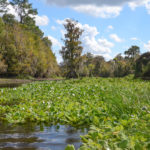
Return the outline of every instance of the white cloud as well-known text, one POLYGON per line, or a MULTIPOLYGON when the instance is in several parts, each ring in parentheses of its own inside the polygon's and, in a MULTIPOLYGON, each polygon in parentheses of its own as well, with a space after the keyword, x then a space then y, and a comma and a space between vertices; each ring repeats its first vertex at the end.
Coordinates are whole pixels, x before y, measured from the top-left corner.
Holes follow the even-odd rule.
MULTIPOLYGON (((64 24, 65 22, 65 20, 61 20, 57 19, 56 22, 57 23, 60 25, 64 24)), ((66 19, 67 19, 67 18, 66 17, 66 19)))
POLYGON ((146 8, 148 12, 149 15, 150 13, 150 0, 148 0, 148 1, 145 5, 146 8))
POLYGON ((128 3, 128 4, 131 9, 134 10, 138 7, 143 6, 147 9, 149 15, 150 13, 150 0, 134 0, 128 3))
POLYGON ((19 17, 17 13, 13 7, 11 6, 13 5, 9 5, 7 6, 8 8, 8 13, 14 15, 17 20, 19 20, 19 17))
POLYGON ((131 9, 133 10, 137 9, 135 8, 138 7, 142 5, 144 5, 145 1, 146 0, 138 0, 130 2, 128 4, 131 9))
POLYGON ((47 16, 43 15, 44 16, 37 16, 39 15, 35 16, 36 25, 41 26, 47 26, 49 23, 49 18, 47 16))
POLYGON ((47 2, 48 3, 52 5, 63 6, 61 7, 68 6, 72 6, 87 5, 91 5, 102 6, 106 5, 113 6, 117 6, 122 5, 128 2, 134 1, 136 0, 125 0, 127 1, 123 0, 60 0, 62 1, 58 0, 52 0, 54 1, 50 0, 46 0, 47 2))
POLYGON ((139 40, 137 39, 139 38, 133 37, 131 38, 130 39, 130 40, 135 41, 139 40))
POLYGON ((90 15, 93 16, 97 17, 106 18, 117 17, 120 13, 122 9, 121 7, 117 6, 103 6, 99 7, 94 5, 85 5, 87 6, 83 5, 78 6, 72 7, 73 9, 79 12, 85 13, 90 15))
POLYGON ((112 34, 111 33, 110 38, 116 42, 121 42, 124 41, 120 38, 119 38, 117 34, 112 34))
MULTIPOLYGON (((114 45, 114 44, 108 41, 107 39, 103 38, 98 38, 96 37, 100 34, 99 33, 96 27, 94 26, 89 26, 88 24, 84 24, 78 23, 78 25, 81 29, 85 30, 84 31, 81 37, 82 44, 84 48, 84 51, 85 53, 88 52, 92 53, 94 55, 99 55, 103 56, 107 59, 110 59, 111 58, 110 54, 112 50, 110 49, 115 46, 114 45)), ((65 20, 57 20, 56 22, 61 25, 65 23, 65 20)), ((62 36, 64 39, 65 30, 61 30, 62 36)))
POLYGON ((111 25, 110 25, 107 27, 109 30, 113 30, 115 28, 111 25))
POLYGON ((48 36, 48 37, 51 41, 52 42, 52 46, 61 48, 62 45, 61 44, 57 39, 51 36, 48 36))
POLYGON ((57 6, 62 7, 69 7, 79 12, 85 13, 96 17, 108 18, 113 17, 117 17, 120 13, 124 6, 127 5, 133 10, 137 7, 143 6, 147 9, 149 14, 150 14, 150 0, 60 0, 46 0, 48 4, 57 6))
POLYGON ((51 28, 53 31, 57 29, 56 28, 55 26, 51 26, 51 28))
POLYGON ((144 48, 148 51, 150 51, 150 42, 149 40, 147 44, 144 44, 144 48))

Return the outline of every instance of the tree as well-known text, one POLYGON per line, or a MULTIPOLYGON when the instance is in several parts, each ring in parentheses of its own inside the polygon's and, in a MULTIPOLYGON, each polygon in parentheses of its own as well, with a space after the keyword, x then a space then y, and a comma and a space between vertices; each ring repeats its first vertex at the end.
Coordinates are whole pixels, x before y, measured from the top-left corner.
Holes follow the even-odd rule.
POLYGON ((47 38, 49 37, 45 37, 41 40, 45 43, 45 45, 50 48, 52 47, 52 42, 47 38))
POLYGON ((114 63, 114 69, 113 67, 114 71, 114 76, 117 77, 122 77, 128 74, 129 74, 130 68, 128 68, 128 64, 126 60, 124 59, 125 58, 120 55, 122 54, 119 54, 113 59, 114 63))
POLYGON ((12 24, 8 21, 9 16, 4 19, 0 18, 0 73, 1 75, 14 76, 22 76, 43 77, 48 77, 52 76, 57 75, 58 69, 59 69, 56 60, 56 58, 53 53, 50 46, 51 46, 51 41, 50 41, 46 38, 42 38, 32 32, 27 30, 26 27, 28 25, 23 25, 17 22, 17 21, 12 24))
POLYGON ((15 16, 11 14, 4 14, 2 18, 5 24, 13 25, 16 21, 15 18, 15 16))
POLYGON ((63 46, 61 52, 60 50, 60 55, 61 53, 65 65, 67 69, 67 72, 66 77, 69 78, 77 78, 78 76, 78 72, 80 65, 79 67, 80 61, 82 59, 80 59, 83 48, 81 45, 83 43, 80 41, 80 37, 82 34, 83 30, 82 30, 77 26, 78 22, 71 19, 66 19, 66 24, 65 22, 64 26, 67 32, 65 35, 65 39, 64 40, 65 46, 63 46))
POLYGON ((2 42, 4 41, 4 37, 6 32, 5 29, 5 25, 1 17, 0 20, 0 54, 3 48, 3 46, 2 42))
POLYGON ((102 66, 105 61, 104 57, 102 56, 97 56, 93 58, 93 62, 94 66, 95 66, 93 72, 95 77, 96 76, 100 76, 100 72, 102 68, 102 66))
POLYGON ((147 52, 143 54, 136 60, 135 78, 136 77, 149 78, 150 80, 150 52, 147 52))
POLYGON ((130 69, 130 73, 134 73, 135 69, 135 67, 136 61, 140 55, 140 48, 137 46, 133 46, 131 47, 126 51, 124 52, 126 61, 129 67, 130 67, 129 71, 130 69))
POLYGON ((0 17, 0 36, 1 36, 4 30, 4 23, 2 19, 0 17))
POLYGON ((88 72, 87 76, 93 76, 93 74, 94 64, 92 64, 93 62, 94 57, 93 54, 92 54, 88 52, 89 53, 85 54, 86 58, 85 66, 88 70, 88 72))
POLYGON ((2 42, 4 38, 5 34, 5 29, 4 24, 1 18, 0 19, 0 74, 2 74, 6 72, 7 70, 7 65, 5 64, 5 60, 3 59, 3 55, 1 54, 2 52, 3 46, 2 42))
POLYGON ((6 13, 8 10, 7 5, 8 7, 8 3, 7 0, 0 0, 0 13, 6 13))
POLYGON ((28 0, 12 0, 10 3, 14 8, 15 9, 17 13, 20 18, 20 23, 23 24, 27 24, 32 23, 32 25, 35 21, 34 20, 34 16, 37 15, 37 9, 33 9, 32 6, 32 4, 28 3, 28 0))
POLYGON ((131 59, 135 59, 138 55, 139 57, 140 52, 140 48, 137 46, 133 46, 131 47, 126 51, 124 53, 126 57, 126 58, 131 59))

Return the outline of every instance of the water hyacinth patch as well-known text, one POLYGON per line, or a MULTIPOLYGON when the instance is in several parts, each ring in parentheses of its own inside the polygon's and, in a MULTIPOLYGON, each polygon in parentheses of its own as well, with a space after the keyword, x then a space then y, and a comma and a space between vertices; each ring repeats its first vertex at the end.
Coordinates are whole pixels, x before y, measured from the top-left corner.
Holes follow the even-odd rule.
MULTIPOLYGON (((53 124, 65 124, 77 127, 85 127, 89 128, 88 134, 82 137, 82 142, 83 144, 79 150, 84 150, 117 149, 145 150, 150 148, 150 82, 139 80, 125 79, 114 79, 110 78, 106 79, 100 78, 85 78, 80 80, 47 81, 41 82, 30 83, 14 89, 0 89, 0 119, 12 123, 25 123, 29 121, 34 122, 45 122, 53 124)), ((73 149, 73 146, 68 146, 67 149, 73 149)))

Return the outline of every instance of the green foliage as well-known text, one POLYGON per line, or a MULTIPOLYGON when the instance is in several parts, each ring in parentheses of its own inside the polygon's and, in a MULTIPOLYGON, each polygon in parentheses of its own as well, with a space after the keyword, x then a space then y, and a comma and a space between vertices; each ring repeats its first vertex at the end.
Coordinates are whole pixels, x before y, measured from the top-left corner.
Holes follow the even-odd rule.
MULTIPOLYGON (((4 120, 13 123, 23 123, 31 121, 36 122, 48 122, 54 124, 67 124, 76 127, 85 127, 90 128, 87 135, 82 136, 82 142, 83 144, 79 150, 97 150, 106 149, 117 150, 115 149, 145 150, 149 148, 150 144, 150 96, 150 82, 139 80, 134 80, 130 77, 127 78, 106 78, 108 79, 100 78, 84 78, 81 80, 48 81, 31 83, 18 88, 8 89, 0 89, 0 120, 4 120)), ((71 145, 69 148, 73 148, 71 145)))
POLYGON ((150 78, 150 52, 149 52, 142 54, 139 58, 138 60, 137 58, 136 64, 135 77, 150 78))
POLYGON ((15 16, 11 14, 4 14, 2 18, 5 24, 13 25, 16 21, 15 18, 15 16))
MULTIPOLYGON (((1 43, 0 41, 0 70, 0 74, 6 73, 7 71, 7 66, 4 59, 3 58, 2 53, 1 55, 1 50, 3 46, 1 43)), ((4 24, 1 18, 0 19, 0 40, 1 41, 2 41, 3 41, 3 39, 5 35, 5 31, 4 24)))
POLYGON ((20 18, 20 22, 21 24, 25 24, 29 25, 30 23, 34 22, 34 16, 37 15, 37 10, 32 8, 32 4, 29 3, 28 0, 12 0, 10 3, 14 8, 15 9, 17 13, 20 18))
POLYGON ((7 7, 8 3, 7 0, 0 0, 0 13, 6 13, 8 11, 7 7))
POLYGON ((135 46, 133 46, 127 51, 125 51, 126 56, 124 57, 120 54, 119 54, 112 60, 107 61, 101 56, 94 56, 90 53, 88 53, 82 56, 81 59, 80 67, 78 68, 81 68, 79 74, 81 76, 87 76, 92 77, 90 76, 101 77, 123 77, 130 74, 134 74, 135 68, 135 63, 137 59, 139 56, 139 47, 135 46))
MULTIPOLYGON (((3 31, 5 28, 5 34, 1 39, 0 44, 1 46, 0 53, 3 59, 8 67, 6 73, 5 71, 5 75, 12 76, 20 76, 18 75, 37 77, 47 77, 56 75, 58 71, 58 67, 57 64, 56 59, 49 46, 50 46, 51 42, 47 39, 46 43, 45 41, 41 39, 41 37, 34 33, 27 30, 25 26, 15 22, 11 24, 6 22, 6 20, 4 20, 5 22, 5 26, 3 23, 3 31)), ((5 18, 5 16, 2 17, 5 18)))
POLYGON ((67 150, 75 150, 74 146, 73 145, 69 145, 64 149, 67 150))
POLYGON ((139 57, 140 55, 140 48, 137 46, 133 46, 131 47, 126 51, 124 52, 125 56, 126 64, 127 62, 129 72, 134 74, 135 73, 135 69, 136 61, 139 57))
POLYGON ((125 54, 127 59, 135 59, 140 53, 140 48, 137 46, 133 46, 126 51, 123 53, 125 54))
MULTIPOLYGON (((58 67, 55 56, 52 52, 51 47, 52 43, 51 42, 47 37, 43 37, 43 33, 39 28, 39 27, 35 25, 35 15, 37 15, 37 10, 32 8, 32 4, 29 3, 28 0, 13 0, 8 2, 11 4, 20 18, 19 22, 16 20, 14 15, 3 12, 3 14, 2 19, 0 16, 0 75, 6 76, 20 76, 43 77, 49 77, 56 76, 58 73, 59 68, 58 67)), ((4 0, 0 1, 0 11, 2 9, 1 8, 5 8, 8 3, 4 0)))
POLYGON ((4 23, 1 17, 0 20, 0 35, 1 37, 4 31, 4 23))
POLYGON ((67 70, 66 78, 76 78, 78 77, 77 73, 79 69, 80 65, 81 56, 82 50, 83 49, 81 45, 81 41, 79 39, 82 34, 83 31, 77 26, 77 22, 73 20, 69 19, 67 19, 65 24, 64 25, 65 28, 67 32, 65 35, 65 41, 64 39, 65 46, 63 46, 61 51, 60 52, 64 61, 64 65, 66 66, 67 70))
POLYGON ((130 68, 131 70, 130 65, 128 65, 128 61, 121 56, 121 54, 118 54, 114 59, 114 76, 117 77, 124 77, 124 76, 129 74, 130 72, 130 68))

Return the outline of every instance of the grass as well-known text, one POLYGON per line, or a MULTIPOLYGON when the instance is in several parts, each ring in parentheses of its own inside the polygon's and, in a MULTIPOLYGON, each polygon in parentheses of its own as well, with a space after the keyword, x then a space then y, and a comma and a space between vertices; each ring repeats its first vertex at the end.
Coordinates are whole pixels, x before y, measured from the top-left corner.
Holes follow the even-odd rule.
MULTIPOLYGON (((67 124, 76 127, 85 127, 90 128, 88 134, 82 137, 83 144, 79 150, 97 150, 104 149, 121 150, 119 149, 143 150, 150 149, 150 81, 134 80, 127 78, 114 79, 110 78, 105 79, 101 78, 85 78, 80 80, 45 81, 26 84, 18 88, 8 89, 0 89, 0 120, 6 121, 12 123, 24 123, 29 121, 34 122, 46 122, 54 124, 67 124)), ((66 149, 72 150, 73 146, 70 146, 66 149)))

